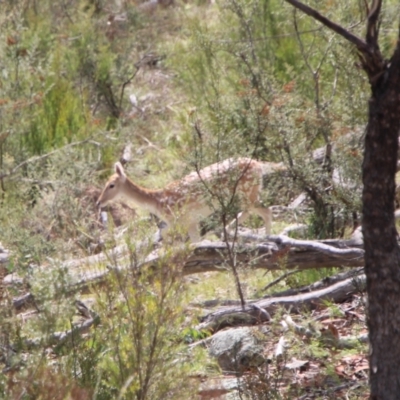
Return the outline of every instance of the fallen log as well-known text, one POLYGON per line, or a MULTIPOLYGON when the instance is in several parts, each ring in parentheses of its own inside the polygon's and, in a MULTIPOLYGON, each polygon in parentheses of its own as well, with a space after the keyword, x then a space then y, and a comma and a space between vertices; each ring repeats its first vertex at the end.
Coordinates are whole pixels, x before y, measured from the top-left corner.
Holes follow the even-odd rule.
MULTIPOLYGON (((290 289, 269 295, 263 296, 263 298, 276 297, 295 295, 303 293, 311 292, 328 286, 344 280, 349 278, 353 278, 363 273, 363 268, 359 267, 339 273, 333 276, 329 276, 324 278, 309 285, 297 288, 290 289)), ((298 272, 297 270, 293 272, 298 272)))
MULTIPOLYGON (((317 241, 294 240, 281 236, 272 236, 263 239, 269 242, 235 245, 235 255, 237 262, 255 269, 277 270, 285 268, 290 269, 296 268, 303 269, 334 267, 355 267, 364 265, 364 250, 360 247, 348 246, 345 240, 317 241)), ((184 273, 187 274, 214 271, 218 271, 226 267, 226 261, 230 250, 224 242, 203 242, 197 245, 185 264, 184 273)), ((260 235, 253 235, 252 240, 261 239, 260 235)))
POLYGON ((268 315, 273 316, 276 311, 283 308, 291 312, 297 312, 314 309, 320 304, 326 301, 338 303, 343 302, 356 293, 362 292, 365 288, 366 279, 364 274, 357 277, 352 277, 334 284, 325 288, 302 294, 287 296, 274 297, 250 302, 243 308, 238 306, 234 307, 223 307, 206 315, 201 319, 201 323, 196 328, 200 330, 209 330, 216 331, 228 327, 241 325, 255 325, 266 321, 266 315, 259 310, 264 310, 268 315))
MULTIPOLYGON (((349 278, 355 278, 363 274, 363 268, 357 268, 341 272, 332 276, 326 277, 309 285, 297 288, 286 290, 263 296, 262 299, 284 297, 291 296, 310 292, 324 288, 345 280, 349 278)), ((226 299, 213 299, 211 300, 207 300, 200 302, 191 302, 189 306, 205 309, 209 309, 219 307, 231 307, 240 306, 241 304, 240 300, 226 299)), ((257 300, 250 300, 250 303, 255 301, 257 300)), ((297 269, 291 272, 298 272, 297 269)), ((279 277, 276 281, 280 279, 279 277)))
MULTIPOLYGON (((290 239, 285 236, 266 236, 250 234, 240 235, 251 242, 245 243, 237 243, 233 246, 229 243, 204 241, 186 250, 183 271, 183 275, 216 271, 226 271, 230 270, 227 260, 229 259, 229 252, 234 251, 237 266, 246 268, 272 270, 287 269, 296 269, 301 270, 315 268, 338 267, 358 267, 364 265, 364 251, 361 243, 350 240, 334 240, 312 241, 290 239)), ((123 245, 97 255, 65 262, 59 262, 53 261, 53 266, 38 267, 30 278, 35 280, 35 273, 43 273, 59 268, 64 271, 68 278, 64 291, 71 294, 78 292, 87 293, 91 291, 93 287, 104 285, 111 273, 119 273, 132 268, 128 246, 123 245)), ((135 268, 156 268, 160 262, 164 262, 163 254, 162 250, 155 250, 146 256, 142 255, 143 261, 136 264, 135 268)), ((21 284, 21 278, 14 275, 7 275, 3 281, 5 286, 21 284)), ((19 309, 24 306, 25 301, 32 301, 32 296, 26 295, 22 298, 14 299, 14 306, 19 309)), ((148 243, 135 248, 150 248, 148 243)), ((140 249, 136 258, 140 258, 140 249)))

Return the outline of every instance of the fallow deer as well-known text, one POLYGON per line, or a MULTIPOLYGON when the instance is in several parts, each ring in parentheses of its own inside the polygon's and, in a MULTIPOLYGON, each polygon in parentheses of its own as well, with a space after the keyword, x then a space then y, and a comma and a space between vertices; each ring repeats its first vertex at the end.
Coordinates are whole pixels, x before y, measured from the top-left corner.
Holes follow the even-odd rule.
POLYGON ((265 174, 284 169, 281 164, 257 161, 249 158, 240 158, 238 159, 228 159, 191 173, 181 179, 168 184, 165 188, 156 190, 147 189, 136 184, 126 176, 123 166, 118 161, 115 165, 115 173, 108 180, 97 202, 97 207, 103 207, 110 201, 120 197, 124 197, 132 201, 135 205, 156 215, 166 223, 168 227, 179 225, 186 229, 192 242, 200 241, 199 221, 212 214, 217 208, 221 201, 228 202, 235 197, 242 212, 238 219, 238 223, 242 222, 252 213, 261 217, 265 223, 266 234, 270 234, 272 218, 272 213, 270 209, 262 206, 259 201, 259 196, 262 185, 262 178, 265 174))

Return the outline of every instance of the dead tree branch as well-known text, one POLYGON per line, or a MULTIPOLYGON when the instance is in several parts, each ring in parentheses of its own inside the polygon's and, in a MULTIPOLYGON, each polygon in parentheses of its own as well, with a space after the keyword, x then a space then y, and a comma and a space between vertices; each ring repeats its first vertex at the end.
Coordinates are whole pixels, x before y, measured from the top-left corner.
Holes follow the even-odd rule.
MULTIPOLYGON (((364 265, 364 251, 361 243, 350 240, 336 240, 314 241, 297 240, 282 236, 263 237, 259 235, 244 235, 240 236, 253 241, 246 244, 237 244, 235 251, 235 256, 238 266, 254 269, 276 270, 285 269, 296 269, 301 270, 315 268, 338 267, 358 267, 364 265)), ((71 295, 78 292, 87 293, 95 286, 100 287, 106 283, 110 274, 117 272, 122 273, 129 268, 129 252, 127 246, 119 246, 110 251, 78 260, 72 260, 62 263, 54 262, 54 268, 61 268, 69 274, 68 285, 64 290, 71 295)), ((183 271, 183 275, 214 271, 229 271, 226 261, 230 250, 226 243, 205 241, 194 246, 185 263, 183 271)), ((139 268, 150 268, 156 265, 163 256, 154 251, 150 254, 140 263, 139 268)), ((31 295, 27 294, 13 300, 14 308, 20 310, 25 306, 34 301, 31 295)), ((7 275, 2 282, 7 286, 21 285, 21 278, 14 275, 7 275)), ((43 268, 38 267, 37 272, 49 271, 49 267, 43 268)), ((35 279, 34 273, 30 279, 35 279)))
POLYGON ((248 325, 258 324, 265 321, 264 313, 260 313, 260 309, 265 310, 271 317, 279 309, 284 308, 293 312, 299 312, 306 309, 314 309, 319 304, 325 301, 342 302, 364 289, 366 279, 364 274, 356 278, 352 277, 334 284, 326 288, 307 293, 289 296, 277 297, 273 297, 248 303, 244 310, 240 307, 222 307, 218 310, 208 314, 202 318, 202 321, 197 328, 200 330, 205 329, 214 331, 222 329, 227 326, 248 325))

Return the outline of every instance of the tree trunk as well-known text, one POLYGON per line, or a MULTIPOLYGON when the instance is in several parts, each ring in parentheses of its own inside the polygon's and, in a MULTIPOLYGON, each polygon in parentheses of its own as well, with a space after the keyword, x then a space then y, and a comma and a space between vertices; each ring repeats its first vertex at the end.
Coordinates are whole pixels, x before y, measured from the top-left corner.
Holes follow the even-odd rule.
POLYGON ((370 339, 370 372, 371 400, 400 399, 400 255, 394 216, 395 180, 398 145, 398 135, 400 127, 400 46, 398 42, 397 48, 388 67, 375 82, 370 77, 372 94, 369 104, 369 118, 365 142, 365 151, 363 165, 363 217, 362 226, 364 238, 365 258, 365 270, 367 279, 368 305, 368 324, 370 339))
POLYGON ((393 55, 389 63, 381 55, 378 38, 382 0, 372 0, 370 4, 366 1, 367 21, 366 36, 364 40, 322 15, 317 11, 298 0, 285 0, 292 5, 323 24, 355 45, 363 68, 369 79, 372 93, 369 103, 369 116, 365 141, 364 159, 362 168, 363 176, 363 219, 362 224, 365 253, 365 270, 367 279, 368 307, 368 323, 370 343, 370 383, 372 400, 389 400, 400 399, 400 298, 400 254, 394 216, 395 180, 400 122, 400 35, 393 55))

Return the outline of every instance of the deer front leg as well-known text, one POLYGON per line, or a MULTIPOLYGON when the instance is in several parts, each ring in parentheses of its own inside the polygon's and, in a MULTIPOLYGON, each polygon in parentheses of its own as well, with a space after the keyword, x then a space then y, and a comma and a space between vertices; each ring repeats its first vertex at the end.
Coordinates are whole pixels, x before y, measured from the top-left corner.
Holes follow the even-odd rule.
POLYGON ((170 224, 169 224, 164 221, 163 220, 159 226, 159 233, 163 241, 165 241, 167 234, 167 233, 170 228, 170 224))
POLYGON ((191 222, 188 227, 188 231, 189 237, 192 243, 200 242, 201 238, 198 224, 197 220, 196 222, 191 222))
POLYGON ((239 213, 236 218, 231 221, 226 227, 228 230, 234 228, 236 223, 237 223, 237 227, 238 226, 246 220, 249 216, 249 212, 247 211, 243 211, 239 213))

